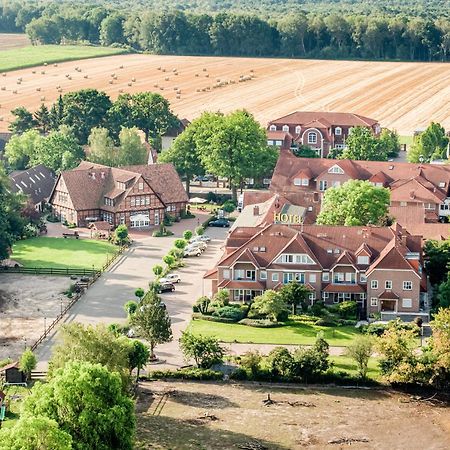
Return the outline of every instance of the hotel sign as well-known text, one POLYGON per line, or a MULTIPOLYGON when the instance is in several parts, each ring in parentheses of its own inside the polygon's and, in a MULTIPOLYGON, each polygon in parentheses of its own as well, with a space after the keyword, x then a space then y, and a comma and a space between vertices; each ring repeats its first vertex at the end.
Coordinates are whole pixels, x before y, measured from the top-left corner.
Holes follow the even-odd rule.
POLYGON ((280 213, 274 213, 274 223, 278 223, 294 225, 299 225, 303 223, 303 217, 299 215, 294 214, 280 213))

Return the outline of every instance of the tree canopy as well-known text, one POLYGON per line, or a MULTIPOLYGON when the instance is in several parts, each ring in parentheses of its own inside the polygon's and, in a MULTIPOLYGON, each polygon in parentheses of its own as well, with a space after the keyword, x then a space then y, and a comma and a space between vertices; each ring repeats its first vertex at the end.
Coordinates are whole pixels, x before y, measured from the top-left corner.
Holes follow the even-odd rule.
POLYGON ((326 190, 324 196, 321 210, 317 218, 317 223, 323 225, 344 225, 348 226, 365 225, 378 225, 386 222, 390 200, 390 193, 389 189, 373 186, 369 181, 355 180, 350 180, 338 187, 333 187, 326 190))
POLYGON ((432 122, 425 131, 416 136, 414 141, 408 153, 408 161, 416 163, 421 162, 429 162, 438 159, 447 159, 446 153, 449 140, 445 133, 445 129, 440 124, 432 122))
POLYGON ((69 362, 64 368, 56 370, 46 384, 39 383, 34 386, 31 393, 26 399, 23 406, 23 412, 24 416, 44 417, 56 421, 61 429, 72 436, 74 448, 86 450, 132 450, 135 429, 134 402, 123 393, 123 386, 119 374, 110 371, 104 366, 81 361, 69 362))
POLYGON ((374 136, 370 129, 364 127, 354 127, 346 140, 346 147, 343 151, 340 157, 342 159, 362 160, 383 161, 387 161, 387 151, 383 145, 383 141, 374 136))

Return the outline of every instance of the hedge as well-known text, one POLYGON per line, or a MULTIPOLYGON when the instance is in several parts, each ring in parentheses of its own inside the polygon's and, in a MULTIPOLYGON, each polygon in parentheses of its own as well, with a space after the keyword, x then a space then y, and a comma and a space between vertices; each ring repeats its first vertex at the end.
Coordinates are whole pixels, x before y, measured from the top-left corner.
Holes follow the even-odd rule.
POLYGON ((286 324, 283 322, 273 322, 267 319, 256 319, 246 318, 241 320, 237 323, 244 325, 253 327, 264 328, 271 328, 284 326, 286 324))
POLYGON ((199 319, 209 321, 225 323, 236 323, 236 320, 225 317, 220 317, 209 315, 204 315, 198 312, 194 312, 192 315, 193 320, 194 319, 199 319))
POLYGON ((148 377, 143 377, 141 378, 151 380, 158 379, 175 379, 198 380, 223 380, 223 373, 209 369, 193 368, 182 368, 184 369, 172 370, 157 370, 149 372, 148 377))

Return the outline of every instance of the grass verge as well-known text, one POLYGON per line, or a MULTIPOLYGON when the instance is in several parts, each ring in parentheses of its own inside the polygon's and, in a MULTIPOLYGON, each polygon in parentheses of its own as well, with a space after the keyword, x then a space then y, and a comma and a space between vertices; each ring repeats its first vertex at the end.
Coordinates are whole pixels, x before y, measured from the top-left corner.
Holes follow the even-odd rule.
POLYGON ((36 46, 27 46, 22 48, 0 51, 0 72, 10 71, 44 64, 45 63, 52 63, 70 61, 98 57, 108 56, 120 54, 126 52, 126 50, 119 48, 89 46, 65 45, 40 45, 36 46))
POLYGON ((288 325, 276 328, 259 328, 230 323, 232 324, 200 320, 192 320, 188 327, 188 331, 197 334, 216 337, 220 342, 230 342, 287 345, 310 345, 314 344, 316 337, 319 332, 323 332, 325 340, 332 346, 348 346, 360 332, 354 326, 328 327, 323 327, 312 324, 308 324, 296 322, 289 322, 288 325))
POLYGON ((107 242, 91 240, 82 240, 58 238, 46 237, 39 237, 16 242, 13 247, 12 258, 27 267, 66 268, 82 268, 91 269, 93 266, 98 269, 117 251, 117 247, 107 242))

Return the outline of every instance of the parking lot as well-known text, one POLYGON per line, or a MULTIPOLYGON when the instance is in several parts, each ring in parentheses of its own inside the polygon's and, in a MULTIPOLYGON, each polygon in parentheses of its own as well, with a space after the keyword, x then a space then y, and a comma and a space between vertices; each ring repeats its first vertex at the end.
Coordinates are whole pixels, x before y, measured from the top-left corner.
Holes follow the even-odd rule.
MULTIPOLYGON (((197 218, 176 223, 171 229, 175 234, 171 237, 159 238, 152 237, 145 233, 133 235, 134 243, 87 292, 72 309, 66 319, 66 323, 75 321, 87 324, 93 324, 102 323, 107 324, 124 322, 126 317, 123 306, 128 300, 135 299, 134 292, 138 287, 147 288, 149 281, 155 279, 151 268, 156 264, 161 264, 162 258, 173 245, 175 239, 181 237, 184 230, 189 229, 193 230, 197 225, 197 218)), ((186 266, 177 271, 182 278, 182 282, 176 285, 176 291, 161 294, 172 319, 172 326, 174 338, 173 342, 157 347, 156 352, 160 358, 166 360, 168 365, 181 366, 183 362, 179 353, 177 340, 189 322, 192 311, 192 305, 198 297, 204 294, 203 281, 203 274, 214 265, 221 253, 221 249, 228 229, 218 228, 208 228, 207 233, 211 236, 212 240, 207 249, 200 257, 185 258, 186 266)), ((44 370, 51 356, 51 348, 57 341, 57 334, 50 337, 38 350, 39 368, 44 370)))

